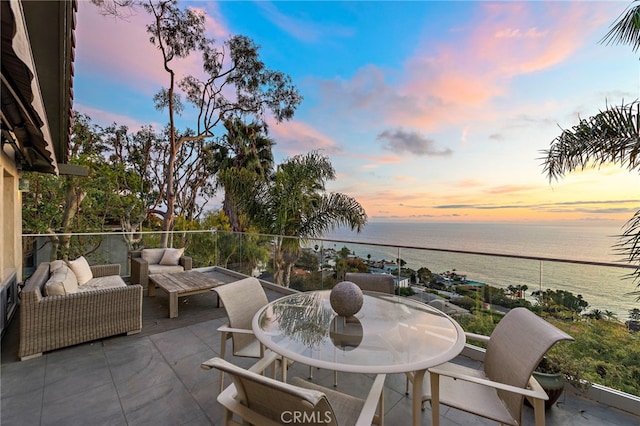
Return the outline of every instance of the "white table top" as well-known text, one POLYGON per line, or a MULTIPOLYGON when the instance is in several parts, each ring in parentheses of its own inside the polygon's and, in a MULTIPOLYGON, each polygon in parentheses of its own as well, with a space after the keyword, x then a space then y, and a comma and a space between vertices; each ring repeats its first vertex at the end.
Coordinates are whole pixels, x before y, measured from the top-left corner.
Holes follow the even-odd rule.
POLYGON ((364 292, 363 308, 353 318, 338 317, 331 307, 329 300, 330 290, 288 295, 270 303, 257 313, 253 319, 253 330, 256 336, 266 347, 287 358, 308 365, 332 370, 359 373, 400 373, 423 370, 450 360, 461 352, 465 343, 465 335, 458 323, 440 311, 428 305, 405 297, 373 292, 364 292))

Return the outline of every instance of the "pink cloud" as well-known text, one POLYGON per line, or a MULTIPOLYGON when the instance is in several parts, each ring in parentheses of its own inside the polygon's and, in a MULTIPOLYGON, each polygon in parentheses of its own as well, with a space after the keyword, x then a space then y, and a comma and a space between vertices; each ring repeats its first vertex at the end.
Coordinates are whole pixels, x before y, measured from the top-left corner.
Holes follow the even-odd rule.
POLYGON ((379 164, 393 164, 398 163, 404 161, 404 160, 401 156, 389 155, 390 156, 385 156, 377 157, 376 160, 379 164))
POLYGON ((595 43, 591 36, 615 18, 607 5, 581 2, 539 2, 517 3, 500 2, 494 4, 482 3, 477 16, 472 21, 472 26, 455 28, 456 41, 426 39, 418 46, 414 55, 406 61, 396 84, 389 83, 382 69, 369 65, 362 67, 351 80, 322 81, 320 87, 327 100, 325 107, 340 109, 336 113, 358 110, 365 114, 370 123, 409 127, 430 132, 461 121, 493 119, 497 114, 490 104, 498 98, 508 96, 513 79, 523 75, 551 68, 563 62, 589 43, 595 43), (340 105, 335 107, 335 99, 341 99, 340 105))
POLYGON ((127 126, 130 132, 135 132, 141 129, 143 125, 146 126, 151 125, 155 130, 159 131, 163 128, 163 124, 159 123, 147 123, 149 122, 142 123, 129 116, 108 111, 76 103, 74 105, 74 109, 81 113, 89 116, 93 122, 103 127, 105 127, 115 123, 119 126, 127 126))
POLYGON ((301 122, 293 121, 289 121, 278 124, 269 123, 269 133, 277 141, 276 149, 284 152, 288 155, 304 154, 313 150, 321 150, 328 154, 336 154, 341 152, 341 149, 334 140, 318 131, 311 126, 301 122))
POLYGON ((419 53, 407 62, 407 78, 402 89, 404 93, 419 93, 424 105, 432 98, 439 98, 448 111, 455 105, 458 109, 452 114, 436 110, 431 120, 449 119, 469 107, 475 108, 484 106, 491 100, 507 93, 511 79, 517 76, 547 69, 564 61, 590 41, 587 36, 610 19, 597 5, 590 4, 586 6, 578 2, 551 2, 542 4, 520 3, 483 4, 482 12, 462 43, 454 45, 444 44, 437 48, 435 55, 423 55, 419 53), (540 7, 536 14, 531 9, 540 7))
POLYGON ((410 176, 398 175, 394 177, 394 180, 398 182, 412 182, 416 181, 416 178, 414 176, 410 176))

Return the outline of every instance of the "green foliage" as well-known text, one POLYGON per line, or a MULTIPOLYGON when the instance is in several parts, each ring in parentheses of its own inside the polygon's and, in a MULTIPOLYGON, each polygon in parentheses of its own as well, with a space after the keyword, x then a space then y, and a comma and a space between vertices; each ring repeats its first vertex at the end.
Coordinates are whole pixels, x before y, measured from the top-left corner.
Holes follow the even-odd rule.
POLYGON ((336 193, 325 193, 325 181, 335 179, 335 172, 328 158, 315 151, 304 155, 294 156, 280 164, 271 179, 263 182, 248 181, 240 183, 247 189, 240 200, 243 209, 259 229, 266 234, 275 235, 274 256, 274 283, 289 286, 291 269, 299 255, 301 242, 320 237, 324 233, 338 226, 345 225, 359 232, 366 222, 367 216, 361 205, 354 199, 344 194, 336 193))
POLYGON ((217 181, 219 186, 224 188, 223 209, 229 218, 231 229, 238 232, 245 230, 249 219, 245 217, 237 200, 246 189, 242 182, 255 181, 263 181, 269 178, 273 170, 273 159, 272 148, 274 141, 267 136, 267 125, 256 122, 247 124, 237 117, 231 120, 225 120, 224 125, 227 132, 212 148, 214 164, 214 170, 218 175, 217 181), (244 174, 249 176, 239 177, 244 174))
MULTIPOLYGON (((503 315, 496 316, 490 315, 485 312, 478 311, 478 313, 469 315, 470 314, 456 315, 456 320, 465 331, 466 332, 489 336, 503 315)), ((484 345, 474 341, 472 344, 483 347, 484 345)), ((454 303, 455 299, 450 301, 454 303)))
MULTIPOLYGON (((574 338, 575 342, 561 342, 553 347, 547 354, 548 361, 556 370, 560 369, 568 381, 579 388, 583 387, 582 381, 596 383, 635 395, 640 395, 640 336, 636 333, 630 333, 623 324, 615 321, 599 320, 564 321, 547 315, 545 319, 574 338)), ((499 312, 489 315, 485 310, 472 315, 458 315, 456 319, 465 331, 489 336, 502 316, 499 312)), ((475 342, 471 342, 475 345, 482 346, 475 342)))
POLYGON ((577 295, 565 290, 556 290, 549 289, 542 291, 535 291, 531 294, 535 296, 538 302, 538 310, 545 313, 560 319, 576 319, 588 306, 588 302, 583 299, 582 295, 577 295))
POLYGON ((422 267, 417 270, 417 277, 419 282, 427 284, 428 283, 432 282, 434 278, 434 276, 430 269, 429 269, 425 267, 422 267))
POLYGON ((629 333, 625 326, 615 321, 581 321, 568 323, 551 318, 546 319, 575 338, 576 341, 552 348, 551 353, 552 358, 565 356, 571 359, 572 363, 565 362, 566 370, 573 365, 572 369, 579 371, 575 374, 591 382, 596 383, 636 395, 640 395, 640 342, 640 336, 635 333, 629 333))
POLYGON ((396 288, 396 294, 402 296, 407 297, 412 296, 416 294, 414 290, 410 286, 408 287, 400 287, 396 288))
POLYGON ((450 302, 460 307, 468 310, 471 311, 471 310, 480 306, 480 302, 476 299, 469 296, 462 296, 462 297, 450 299, 450 302))
POLYGON ((295 266, 296 266, 306 271, 311 272, 315 272, 319 270, 319 259, 316 253, 310 250, 302 250, 300 258, 296 261, 295 266))
POLYGON ((331 277, 323 276, 322 272, 317 271, 303 275, 292 275, 290 287, 299 291, 312 291, 332 288, 336 284, 336 280, 331 277))

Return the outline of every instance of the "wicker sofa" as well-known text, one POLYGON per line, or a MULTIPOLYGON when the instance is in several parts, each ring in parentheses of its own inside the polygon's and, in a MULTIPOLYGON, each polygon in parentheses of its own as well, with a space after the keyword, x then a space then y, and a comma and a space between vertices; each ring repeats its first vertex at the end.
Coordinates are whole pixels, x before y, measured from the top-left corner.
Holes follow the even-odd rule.
POLYGON ((140 284, 144 290, 148 290, 149 279, 149 275, 154 274, 178 272, 187 271, 192 269, 192 258, 183 255, 183 249, 175 249, 149 248, 130 252, 130 280, 132 284, 140 284), (161 263, 165 253, 168 249, 174 252, 181 250, 179 255, 175 257, 174 262, 167 262, 161 263))
POLYGON ((26 282, 21 294, 20 317, 20 337, 19 358, 23 360, 40 356, 43 352, 120 334, 138 334, 142 328, 142 306, 143 290, 140 285, 126 285, 120 276, 120 264, 91 266, 93 278, 83 285, 84 291, 61 295, 46 296, 45 286, 50 277, 50 264, 46 262, 39 265, 36 271, 26 282))

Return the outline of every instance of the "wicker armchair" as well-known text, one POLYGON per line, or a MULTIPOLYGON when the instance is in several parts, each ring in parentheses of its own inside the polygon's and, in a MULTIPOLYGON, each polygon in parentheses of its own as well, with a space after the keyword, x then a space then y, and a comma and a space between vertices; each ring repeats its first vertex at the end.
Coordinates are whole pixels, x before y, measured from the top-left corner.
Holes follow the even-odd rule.
MULTIPOLYGON (((130 251, 129 257, 130 259, 130 280, 132 284, 140 284, 144 290, 148 290, 149 278, 149 274, 160 273, 166 273, 187 271, 192 269, 192 258, 184 255, 179 258, 178 265, 161 265, 157 263, 150 263, 143 258, 143 250, 138 250, 134 251, 130 251)), ((159 250, 157 249, 143 249, 148 251, 159 250)))
POLYGON ((36 271, 27 281, 21 293, 20 320, 20 337, 19 358, 23 360, 40 356, 43 352, 120 334, 138 334, 142 328, 142 302, 143 292, 141 285, 126 285, 119 276, 120 264, 91 266, 94 279, 111 281, 122 280, 121 286, 87 291, 63 295, 46 296, 45 285, 50 275, 48 262, 39 265, 36 271))

